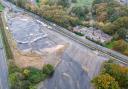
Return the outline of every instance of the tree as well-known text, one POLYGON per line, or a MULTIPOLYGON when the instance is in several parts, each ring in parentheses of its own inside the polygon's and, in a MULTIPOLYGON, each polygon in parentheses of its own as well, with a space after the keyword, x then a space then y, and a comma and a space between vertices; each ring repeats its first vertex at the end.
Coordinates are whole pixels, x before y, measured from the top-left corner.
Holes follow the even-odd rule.
POLYGON ((71 3, 69 0, 58 0, 57 4, 60 5, 62 5, 64 7, 69 7, 71 3))
POLYGON ((36 0, 36 3, 39 3, 40 1, 41 0, 36 0))
POLYGON ((27 87, 22 85, 23 81, 22 83, 20 76, 20 73, 16 72, 9 74, 9 78, 10 86, 11 89, 26 89, 22 87, 27 87))
POLYGON ((120 38, 125 39, 126 37, 127 34, 128 36, 128 29, 124 28, 120 28, 117 32, 117 34, 118 34, 120 38))
POLYGON ((94 4, 105 3, 110 3, 114 1, 112 0, 94 0, 93 2, 93 6, 94 4))
POLYGON ((76 17, 70 16, 65 10, 62 6, 52 5, 53 6, 45 5, 41 5, 39 9, 38 10, 39 14, 48 20, 49 20, 58 24, 66 28, 68 28, 68 27, 76 25, 76 23, 80 23, 78 18, 76 17))
POLYGON ((77 3, 77 0, 72 0, 72 3, 77 3))
POLYGON ((15 72, 20 72, 21 70, 21 69, 17 67, 13 61, 9 61, 8 70, 9 70, 9 74, 11 74, 15 72))
POLYGON ((115 79, 108 74, 102 74, 96 77, 92 80, 92 83, 95 85, 96 89, 120 89, 118 84, 119 83, 115 81, 115 79))
POLYGON ((117 29, 124 28, 128 28, 128 24, 127 26, 128 21, 128 17, 125 16, 123 17, 118 18, 116 21, 115 20, 113 24, 117 26, 117 29))
POLYGON ((127 49, 128 45, 124 40, 119 40, 115 42, 113 48, 115 50, 121 52, 123 52, 127 49))
POLYGON ((118 2, 115 0, 94 0, 93 5, 93 11, 94 11, 93 15, 96 16, 97 20, 97 21, 108 22, 108 21, 113 22, 119 18, 121 17, 128 16, 128 8, 122 5, 118 2))
MULTIPOLYGON (((117 65, 119 64, 109 63, 108 62, 104 64, 104 69, 103 73, 107 73, 113 77, 114 79, 115 77, 115 79, 118 83, 121 88, 122 89, 128 89, 128 68, 123 66, 117 65)), ((115 87, 115 89, 116 89, 116 88, 115 87)))
POLYGON ((30 74, 30 70, 28 69, 24 69, 23 71, 23 75, 26 77, 28 77, 30 74))
POLYGON ((111 23, 112 22, 119 18, 120 17, 118 13, 117 12, 117 11, 114 7, 110 6, 111 7, 107 7, 108 19, 111 23))
POLYGON ((45 5, 50 2, 48 1, 50 0, 39 0, 40 4, 41 7, 41 5, 45 5))
POLYGON ((17 0, 16 5, 20 6, 18 7, 23 7, 24 8, 27 1, 28 0, 17 0))
POLYGON ((43 80, 42 78, 42 76, 43 72, 42 74, 41 70, 35 68, 29 67, 31 68, 24 69, 23 74, 25 75, 27 76, 25 76, 27 80, 28 80, 32 83, 38 83, 43 80))
POLYGON ((115 33, 117 30, 115 25, 111 23, 106 23, 108 24, 105 24, 102 28, 103 31, 108 34, 111 35, 115 34, 115 33))
POLYGON ((117 33, 120 37, 121 38, 123 38, 123 40, 128 33, 128 24, 127 26, 128 21, 128 17, 121 17, 119 18, 115 21, 112 23, 107 24, 104 26, 103 27, 103 31, 106 33, 113 35, 117 33))
POLYGON ((78 7, 74 7, 71 11, 71 13, 75 14, 77 16, 81 19, 85 18, 86 16, 89 12, 88 8, 87 7, 83 7, 77 6, 78 7))

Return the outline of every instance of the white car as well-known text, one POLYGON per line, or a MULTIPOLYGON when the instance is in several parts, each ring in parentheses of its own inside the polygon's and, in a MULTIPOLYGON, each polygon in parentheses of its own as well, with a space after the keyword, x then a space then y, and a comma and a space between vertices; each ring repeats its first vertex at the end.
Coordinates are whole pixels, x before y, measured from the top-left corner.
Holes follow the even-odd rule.
POLYGON ((53 26, 56 26, 56 24, 53 24, 53 26))
POLYGON ((49 26, 46 28, 53 29, 51 28, 53 27, 49 26))

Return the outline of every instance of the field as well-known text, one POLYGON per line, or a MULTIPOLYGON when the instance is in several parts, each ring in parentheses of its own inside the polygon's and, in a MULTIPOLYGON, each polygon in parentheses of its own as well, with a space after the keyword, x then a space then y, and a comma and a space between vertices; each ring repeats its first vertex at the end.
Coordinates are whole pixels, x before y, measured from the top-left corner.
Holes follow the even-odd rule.
POLYGON ((92 2, 94 1, 92 0, 77 0, 77 1, 76 5, 79 6, 86 6, 91 7, 92 2))

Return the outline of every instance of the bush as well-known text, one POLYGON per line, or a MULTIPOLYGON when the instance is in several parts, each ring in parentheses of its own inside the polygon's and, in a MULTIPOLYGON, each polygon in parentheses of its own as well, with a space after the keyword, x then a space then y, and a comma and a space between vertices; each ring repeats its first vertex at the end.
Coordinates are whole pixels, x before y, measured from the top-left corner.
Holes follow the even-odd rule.
POLYGON ((49 64, 48 64, 44 66, 43 69, 43 73, 47 75, 47 76, 51 76, 53 74, 54 70, 53 66, 49 64))

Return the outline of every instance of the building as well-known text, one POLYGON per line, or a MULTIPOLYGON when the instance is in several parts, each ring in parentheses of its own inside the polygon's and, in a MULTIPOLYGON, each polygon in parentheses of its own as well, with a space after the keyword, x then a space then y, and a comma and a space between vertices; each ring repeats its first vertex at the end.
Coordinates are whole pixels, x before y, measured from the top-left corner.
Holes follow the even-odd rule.
POLYGON ((78 32, 82 34, 84 34, 85 37, 91 40, 101 43, 106 43, 112 40, 112 37, 107 34, 106 34, 102 31, 101 30, 90 27, 91 28, 84 27, 80 27, 78 26, 73 29, 74 32, 78 32))

